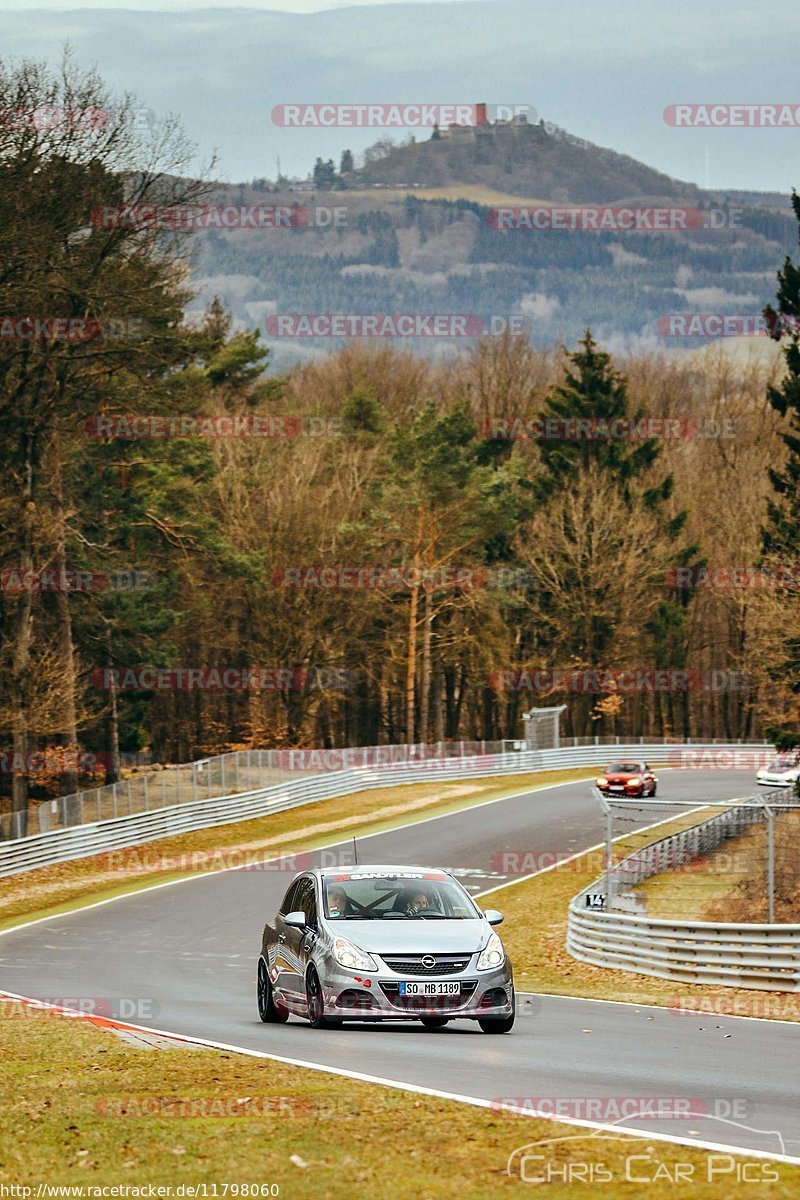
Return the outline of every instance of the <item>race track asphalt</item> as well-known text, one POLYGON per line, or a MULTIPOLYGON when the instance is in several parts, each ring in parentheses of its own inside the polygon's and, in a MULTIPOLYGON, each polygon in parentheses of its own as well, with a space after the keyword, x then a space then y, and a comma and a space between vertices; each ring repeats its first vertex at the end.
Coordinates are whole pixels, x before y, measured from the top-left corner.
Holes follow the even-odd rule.
MULTIPOLYGON (((604 1003, 552 996, 519 996, 518 1020, 511 1035, 487 1038, 474 1023, 456 1021, 434 1033, 413 1022, 315 1031, 295 1017, 283 1026, 264 1026, 258 1019, 255 998, 255 969, 263 923, 273 915, 292 875, 285 870, 234 870, 197 875, 179 884, 153 888, 0 935, 0 990, 75 1007, 87 998, 99 998, 107 1013, 142 1026, 484 1101, 507 1100, 531 1109, 593 1099, 603 1101, 603 1121, 616 1098, 689 1099, 695 1116, 685 1120, 636 1117, 623 1122, 622 1128, 800 1158, 800 1026, 788 1023, 702 1015, 678 1015, 666 1008, 604 1003)), ((507 851, 565 856, 601 842, 604 818, 585 781, 529 792, 359 839, 359 861, 455 867, 468 889, 476 895, 504 882, 499 855, 507 851)), ((756 790, 748 771, 661 771, 660 797, 697 800, 742 797, 756 790)), ((352 863, 352 841, 321 851, 324 863, 352 863)))

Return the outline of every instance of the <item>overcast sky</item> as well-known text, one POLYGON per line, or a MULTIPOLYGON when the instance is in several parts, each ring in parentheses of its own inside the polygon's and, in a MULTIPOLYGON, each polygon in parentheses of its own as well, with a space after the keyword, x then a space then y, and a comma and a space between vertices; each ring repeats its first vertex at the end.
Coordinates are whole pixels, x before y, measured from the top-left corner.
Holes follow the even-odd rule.
POLYGON ((114 3, 85 0, 80 8, 43 0, 32 10, 29 0, 0 0, 0 54, 57 60, 67 39, 81 62, 95 65, 116 90, 130 90, 158 113, 177 112, 205 160, 216 149, 224 178, 236 180, 275 174, 277 157, 285 174, 306 175, 317 155, 338 159, 345 146, 359 154, 381 131, 282 129, 271 123, 272 107, 286 102, 475 102, 530 106, 539 115, 591 140, 637 158, 673 176, 714 187, 788 191, 800 182, 800 129, 674 129, 664 121, 663 110, 673 102, 800 104, 800 5, 797 0, 772 0, 765 6, 739 0, 574 0, 556 5, 550 0, 401 0, 385 5, 319 0, 289 0, 245 6, 222 2, 210 7, 196 0, 114 3))

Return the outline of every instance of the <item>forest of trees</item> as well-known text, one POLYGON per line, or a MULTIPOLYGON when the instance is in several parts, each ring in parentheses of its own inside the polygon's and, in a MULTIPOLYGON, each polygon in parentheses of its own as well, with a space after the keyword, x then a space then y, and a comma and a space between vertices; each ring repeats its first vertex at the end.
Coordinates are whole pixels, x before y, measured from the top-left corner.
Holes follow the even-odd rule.
MULTIPOLYGON (((3 130, 0 158, 0 302, 5 316, 96 321, 102 336, 0 337, 0 750, 19 764, 0 777, 5 803, 20 811, 47 788, 24 764, 34 750, 81 747, 102 752, 109 781, 119 774, 120 754, 146 747, 161 761, 178 761, 239 747, 335 746, 520 735, 522 712, 534 705, 566 703, 565 734, 748 738, 796 731, 800 656, 797 586, 685 586, 704 567, 759 567, 756 581, 798 561, 800 448, 800 348, 790 336, 783 356, 732 357, 714 348, 686 359, 648 355, 614 362, 587 333, 576 347, 541 350, 521 336, 483 337, 458 358, 440 364, 384 344, 354 343, 276 378, 257 333, 235 332, 218 302, 197 327, 182 319, 188 298, 187 239, 144 226, 96 228, 89 214, 100 205, 202 203, 205 192, 182 172, 187 150, 177 129, 163 126, 146 146, 98 79, 66 66, 60 76, 30 64, 0 70, 0 108, 109 109, 114 119, 103 129, 3 130), (536 417, 556 420, 664 418, 681 436, 543 441, 523 434, 536 417), (619 671, 674 672, 688 687, 628 689, 614 682, 619 671), (544 672, 606 672, 598 686, 574 687, 544 672)), ((800 316, 800 272, 787 260, 779 276, 778 311, 800 316)), ((83 781, 68 757, 46 786, 67 794, 83 781)))
MULTIPOLYGON (((340 228, 299 225, 277 239, 244 238, 237 232, 212 232, 197 239, 195 280, 240 277, 241 289, 232 288, 229 301, 238 320, 249 321, 248 302, 271 301, 282 312, 351 312, 443 311, 475 313, 488 325, 493 314, 520 314, 534 345, 544 350, 562 339, 574 344, 587 326, 619 345, 667 345, 659 330, 659 318, 700 305, 713 310, 757 313, 772 295, 768 277, 797 240, 791 214, 746 207, 735 211, 735 226, 666 234, 600 232, 584 237, 565 230, 549 230, 544 237, 496 231, 487 219, 488 207, 471 200, 425 200, 409 194, 400 199, 373 192, 355 198, 349 193, 332 192, 302 197, 312 213, 315 205, 345 205, 346 221, 340 228)), ((235 203, 264 202, 263 193, 227 189, 225 196, 235 203)), ((326 343, 318 339, 291 345, 293 355, 323 350, 326 343)), ((683 349, 696 348, 700 338, 684 339, 683 349)), ((431 354, 431 344, 420 341, 415 350, 431 354)), ((297 203, 297 196, 287 193, 283 200, 297 203)))

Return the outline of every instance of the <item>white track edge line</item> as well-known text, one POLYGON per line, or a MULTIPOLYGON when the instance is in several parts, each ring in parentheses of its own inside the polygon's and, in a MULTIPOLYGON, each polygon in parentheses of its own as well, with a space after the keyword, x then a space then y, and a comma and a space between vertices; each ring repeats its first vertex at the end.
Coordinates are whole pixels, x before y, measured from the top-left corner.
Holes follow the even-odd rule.
MULTIPOLYGON (((111 1027, 161 1036, 218 1050, 223 1050, 263 1059, 374 1084, 400 1091, 452 1101, 494 1111, 499 1111, 493 1101, 372 1075, 365 1073, 237 1046, 213 1040, 172 1033, 149 1027, 115 1021, 111 1027)), ((556 1124, 599 1130, 613 1129, 635 1138, 654 1140, 701 1150, 718 1151, 795 1165, 800 1165, 800 1157, 776 1154, 727 1144, 687 1138, 588 1120, 569 1118, 523 1109, 517 1115, 552 1121, 556 1124)), ((0 995, 31 1004, 35 1007, 51 1009, 62 1013, 69 1018, 82 1018, 92 1022, 93 1015, 46 1004, 10 992, 1 992, 0 995)))

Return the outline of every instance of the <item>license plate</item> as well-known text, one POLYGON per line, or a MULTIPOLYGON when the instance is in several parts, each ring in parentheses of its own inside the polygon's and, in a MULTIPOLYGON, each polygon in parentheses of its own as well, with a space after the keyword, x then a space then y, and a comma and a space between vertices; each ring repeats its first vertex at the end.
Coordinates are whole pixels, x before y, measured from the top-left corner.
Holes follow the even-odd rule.
POLYGON ((442 995, 460 995, 461 986, 459 982, 434 981, 426 982, 401 982, 398 987, 401 995, 437 996, 442 995))

